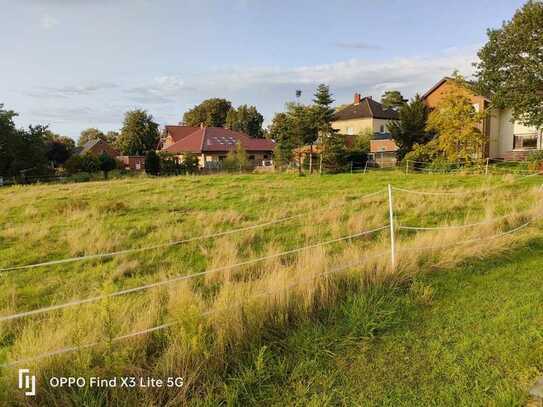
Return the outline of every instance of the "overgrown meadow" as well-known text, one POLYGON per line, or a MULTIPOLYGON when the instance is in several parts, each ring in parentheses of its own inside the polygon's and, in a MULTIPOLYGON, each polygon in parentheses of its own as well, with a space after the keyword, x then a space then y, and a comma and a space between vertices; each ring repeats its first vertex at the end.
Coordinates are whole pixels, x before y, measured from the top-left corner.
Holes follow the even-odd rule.
MULTIPOLYGON (((230 234, 106 258, 1 272, 0 313, 4 316, 97 296, 108 297, 89 303, 0 322, 0 364, 24 363, 1 369, 4 403, 39 405, 173 405, 197 403, 201 398, 236 405, 236 398, 225 389, 224 376, 243 368, 246 352, 284 335, 303 322, 320 320, 323 314, 342 309, 369 290, 385 286, 408 287, 418 274, 450 268, 468 259, 494 257, 538 232, 537 220, 543 211, 540 177, 409 174, 386 172, 300 177, 293 175, 186 176, 167 178, 141 178, 74 184, 18 186, 0 189, 0 268, 156 245, 263 223, 268 225, 230 234), (51 389, 45 383, 50 376, 183 376, 182 389, 51 389), (391 268, 388 201, 386 185, 421 191, 455 191, 449 195, 420 195, 394 190, 395 225, 426 227, 483 223, 475 227, 430 231, 397 230, 397 267, 391 268), (30 368, 38 377, 38 395, 27 399, 16 388, 17 367, 30 368), (120 296, 107 296, 118 291, 205 271, 209 273, 120 296), (72 347, 84 349, 26 362, 45 353, 72 347), (166 324, 165 328, 129 338, 123 336, 166 324), (530 221, 534 223, 512 235, 500 235, 530 221), (348 237, 383 227, 374 233, 348 237), (289 220, 267 223, 288 216, 289 220)), ((423 300, 424 288, 413 288, 423 300)))

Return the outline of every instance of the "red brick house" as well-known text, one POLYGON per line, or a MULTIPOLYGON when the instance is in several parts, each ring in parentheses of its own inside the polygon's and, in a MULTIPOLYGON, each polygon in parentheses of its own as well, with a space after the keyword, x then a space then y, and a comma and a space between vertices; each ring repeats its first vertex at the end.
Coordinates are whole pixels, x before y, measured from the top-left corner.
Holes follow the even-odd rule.
POLYGON ((190 153, 196 154, 199 159, 199 166, 202 168, 220 168, 222 161, 227 158, 228 153, 236 150, 238 145, 244 149, 251 165, 256 166, 262 166, 265 162, 269 164, 273 157, 273 151, 276 145, 272 140, 251 138, 246 134, 219 127, 208 127, 166 126, 166 137, 163 144, 162 150, 178 157, 182 161, 185 154, 190 153))

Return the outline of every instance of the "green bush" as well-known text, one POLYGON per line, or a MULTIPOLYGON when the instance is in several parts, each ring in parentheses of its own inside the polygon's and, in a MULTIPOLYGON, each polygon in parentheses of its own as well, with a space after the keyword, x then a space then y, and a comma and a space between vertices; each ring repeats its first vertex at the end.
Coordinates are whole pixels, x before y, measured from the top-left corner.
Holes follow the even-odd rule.
POLYGON ((541 167, 543 163, 543 150, 539 150, 531 152, 530 152, 527 158, 528 164, 528 169, 531 170, 539 170, 541 167))

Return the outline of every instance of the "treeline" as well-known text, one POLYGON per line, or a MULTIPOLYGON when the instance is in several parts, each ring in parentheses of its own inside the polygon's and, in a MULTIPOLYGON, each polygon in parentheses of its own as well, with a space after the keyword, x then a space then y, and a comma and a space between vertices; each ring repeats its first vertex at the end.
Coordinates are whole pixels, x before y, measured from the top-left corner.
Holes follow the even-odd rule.
POLYGON ((75 147, 74 141, 67 137, 60 136, 50 131, 47 126, 40 125, 30 126, 25 129, 16 127, 14 120, 18 113, 4 109, 4 105, 0 103, 0 177, 29 177, 41 175, 51 175, 53 166, 65 163, 73 152, 75 147))
POLYGON ((77 144, 71 138, 58 135, 49 130, 48 126, 40 125, 30 126, 26 129, 17 128, 13 119, 19 114, 10 110, 6 110, 0 103, 0 177, 26 180, 58 174, 60 166, 65 173, 72 174, 80 172, 92 173, 102 171, 106 177, 108 172, 116 168, 125 167, 108 155, 104 154, 98 157, 87 154, 81 155, 77 152, 89 141, 99 139, 105 141, 122 155, 144 155, 156 149, 160 140, 159 125, 154 121, 152 116, 143 110, 133 110, 126 113, 121 131, 104 133, 97 129, 91 128, 82 131, 77 144))

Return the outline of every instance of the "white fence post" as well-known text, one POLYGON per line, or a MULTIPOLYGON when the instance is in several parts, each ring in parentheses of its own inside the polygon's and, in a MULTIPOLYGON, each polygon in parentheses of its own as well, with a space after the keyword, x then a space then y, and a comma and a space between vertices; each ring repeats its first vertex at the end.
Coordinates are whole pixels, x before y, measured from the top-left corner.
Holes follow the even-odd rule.
POLYGON ((485 175, 488 175, 489 164, 489 160, 491 159, 487 158, 486 160, 485 175))
POLYGON ((368 162, 367 158, 366 160, 364 170, 363 174, 364 173, 365 174, 367 170, 368 162))
POLYGON ((408 174, 408 168, 409 170, 408 164, 409 166, 409 160, 406 160, 406 169, 405 173, 408 174))
POLYGON ((392 189, 391 184, 388 184, 388 190, 389 212, 390 233, 391 249, 391 261, 392 269, 394 270, 396 265, 395 252, 395 232, 394 223, 393 204, 392 189))

